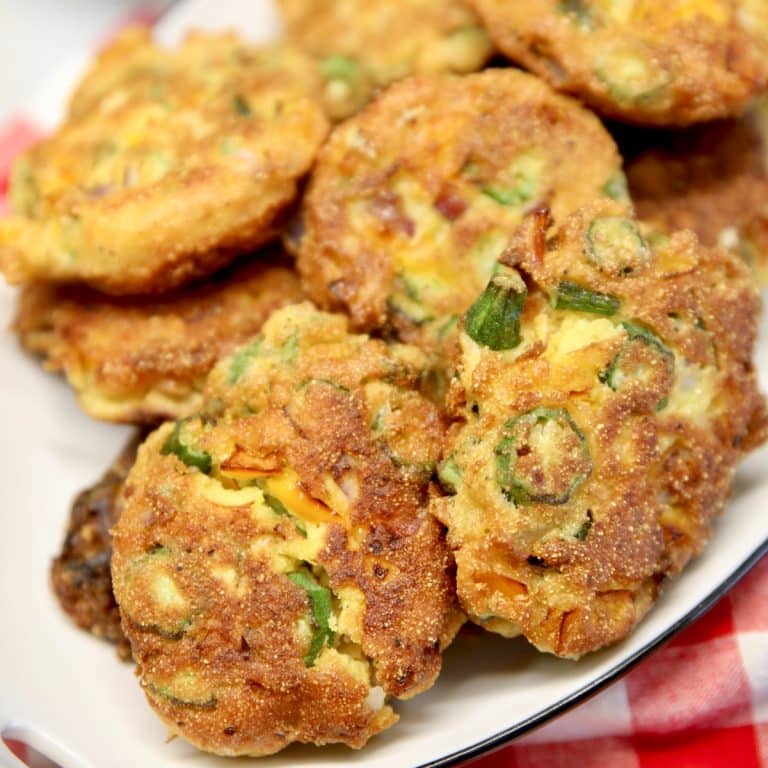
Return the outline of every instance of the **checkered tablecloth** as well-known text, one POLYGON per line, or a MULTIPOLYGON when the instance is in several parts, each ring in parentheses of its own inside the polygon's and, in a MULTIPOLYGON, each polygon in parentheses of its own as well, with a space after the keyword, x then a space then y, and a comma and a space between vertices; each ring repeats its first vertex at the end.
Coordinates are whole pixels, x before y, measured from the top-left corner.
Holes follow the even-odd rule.
MULTIPOLYGON (((590 700, 552 722, 492 754, 466 763, 474 768, 757 768, 768 765, 768 556, 704 616, 637 665, 631 672, 590 700)), ((0 120, 0 214, 5 210, 9 168, 14 157, 41 134, 33 119, 20 114, 0 120)), ((150 11, 132 13, 131 19, 151 20, 150 11)), ((103 39, 106 29, 93 30, 95 43, 103 39)), ((16 745, 20 755, 25 760, 24 746, 16 745)))

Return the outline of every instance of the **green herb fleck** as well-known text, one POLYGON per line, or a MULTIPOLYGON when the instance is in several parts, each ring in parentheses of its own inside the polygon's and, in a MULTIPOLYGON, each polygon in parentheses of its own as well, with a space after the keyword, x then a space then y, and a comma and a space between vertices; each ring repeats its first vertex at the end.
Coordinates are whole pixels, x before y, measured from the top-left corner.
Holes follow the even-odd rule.
POLYGON ((233 106, 238 115, 245 117, 249 117, 252 115, 252 111, 248 103, 241 94, 236 94, 233 98, 233 106))

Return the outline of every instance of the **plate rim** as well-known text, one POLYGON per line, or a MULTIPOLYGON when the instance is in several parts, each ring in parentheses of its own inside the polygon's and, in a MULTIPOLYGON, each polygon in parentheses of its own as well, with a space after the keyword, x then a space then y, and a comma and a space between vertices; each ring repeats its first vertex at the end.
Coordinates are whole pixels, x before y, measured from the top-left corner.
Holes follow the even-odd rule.
MULTIPOLYGON (((439 757, 418 764, 413 768, 453 768, 508 747, 514 740, 547 724, 595 696, 612 684, 618 681, 665 643, 691 625, 710 610, 738 584, 768 553, 768 537, 760 542, 735 568, 692 607, 642 646, 622 658, 614 665, 567 695, 549 704, 537 712, 489 736, 439 757)), ((169 0, 149 26, 153 30, 176 9, 184 4, 185 0, 169 0)), ((1 738, 0 745, 20 765, 25 765, 13 753, 1 738)), ((0 766, 8 756, 0 753, 0 766)), ((763 291, 764 300, 768 306, 768 299, 763 291)))
POLYGON ((766 538, 733 570, 693 607, 644 645, 622 659, 615 665, 580 688, 529 717, 487 738, 434 760, 419 764, 416 768, 447 768, 457 766, 479 757, 484 756, 508 746, 513 740, 550 722, 598 694, 609 685, 617 681, 667 641, 694 623, 732 590, 768 553, 768 538, 766 538))

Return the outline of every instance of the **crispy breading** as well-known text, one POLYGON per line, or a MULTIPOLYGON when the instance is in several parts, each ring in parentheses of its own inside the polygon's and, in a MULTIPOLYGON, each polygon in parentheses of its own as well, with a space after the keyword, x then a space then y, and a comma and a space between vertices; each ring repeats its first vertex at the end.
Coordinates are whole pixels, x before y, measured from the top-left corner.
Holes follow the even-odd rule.
POLYGON ((128 442, 111 466, 98 482, 78 494, 72 505, 68 527, 60 554, 53 561, 51 567, 51 580, 54 592, 62 609, 80 627, 116 645, 118 656, 124 660, 130 659, 130 647, 122 630, 119 611, 112 589, 110 565, 112 549, 110 530, 119 518, 121 511, 120 500, 123 484, 135 460, 137 449, 145 434, 137 433, 128 442))
POLYGON ((391 86, 360 114, 337 127, 319 155, 304 202, 304 232, 297 264, 310 297, 323 307, 348 311, 355 329, 382 328, 428 350, 441 348, 455 331, 456 322, 488 280, 491 270, 525 212, 545 203, 561 216, 603 195, 626 196, 620 158, 612 140, 596 117, 533 76, 514 70, 489 70, 464 77, 440 76, 408 78, 391 86))
POLYGON ((76 393, 82 409, 97 419, 129 423, 150 424, 191 414, 200 408, 205 378, 216 362, 258 332, 273 310, 304 299, 297 274, 280 260, 258 257, 234 265, 205 282, 159 298, 111 298, 84 287, 35 283, 23 287, 14 327, 25 346, 32 352, 42 355, 47 369, 63 372, 76 393))
POLYGON ((290 41, 317 59, 325 82, 323 93, 327 107, 334 118, 344 118, 355 112, 369 100, 376 89, 410 74, 467 73, 481 69, 491 54, 492 48, 487 35, 473 12, 463 0, 402 0, 397 3, 379 0, 277 0, 290 41))
POLYGON ((761 224, 768 227, 768 98, 761 98, 741 119, 716 122, 679 131, 651 131, 632 128, 619 131, 615 134, 625 161, 625 170, 632 199, 641 218, 657 224, 667 231, 690 228, 706 246, 721 245, 743 256, 763 283, 768 282, 768 244, 760 241, 761 224))
POLYGON ((386 697, 407 698, 431 686, 440 668, 441 652, 461 623, 452 587, 451 563, 441 526, 428 513, 428 483, 441 447, 442 425, 438 410, 414 389, 423 373, 424 359, 418 350, 347 334, 346 318, 322 314, 306 303, 275 312, 255 341, 218 366, 201 416, 161 427, 142 447, 125 487, 124 513, 115 529, 112 582, 148 701, 172 731, 205 750, 227 755, 272 753, 295 741, 322 744, 340 742, 356 748, 398 720, 386 697))
POLYGON ((210 273, 277 234, 276 217, 296 197, 300 178, 308 171, 329 127, 320 105, 311 94, 318 90, 316 64, 296 50, 279 46, 249 48, 233 34, 191 34, 177 50, 156 47, 146 31, 131 30, 100 56, 75 96, 68 117, 58 130, 17 159, 9 185, 13 215, 0 221, 0 267, 11 284, 36 280, 85 282, 112 294, 154 293, 168 290, 210 273))
POLYGON ((577 212, 558 229, 548 226, 545 213, 528 217, 487 290, 467 315, 461 339, 461 355, 450 398, 454 418, 439 476, 453 495, 433 500, 432 512, 448 526, 448 541, 456 556, 459 601, 474 621, 504 635, 524 634, 540 650, 574 658, 625 637, 652 605, 663 583, 703 548, 730 493, 737 460, 766 437, 766 407, 757 385, 752 357, 760 302, 748 269, 739 258, 722 250, 702 248, 690 231, 648 240, 622 207, 601 202, 577 212), (499 336, 494 325, 500 310, 517 332, 499 336))
POLYGON ((524 3, 505 0, 469 0, 486 25, 494 43, 505 55, 541 76, 558 89, 577 95, 603 115, 648 125, 681 125, 738 115, 750 100, 768 85, 768 6, 764 0, 559 0, 530 0, 524 3))

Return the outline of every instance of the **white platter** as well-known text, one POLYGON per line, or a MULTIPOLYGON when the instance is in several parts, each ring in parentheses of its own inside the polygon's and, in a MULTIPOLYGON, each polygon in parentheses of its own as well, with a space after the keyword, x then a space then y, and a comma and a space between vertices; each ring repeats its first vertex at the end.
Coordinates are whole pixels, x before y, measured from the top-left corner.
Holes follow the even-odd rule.
MULTIPOLYGON (((72 497, 101 474, 125 440, 127 430, 93 422, 79 411, 64 381, 41 372, 37 362, 23 355, 10 331, 0 331, 0 548, 0 733, 22 739, 66 768, 178 768, 231 768, 235 763, 201 754, 180 740, 167 743, 165 730, 148 708, 129 665, 118 663, 113 648, 75 628, 58 608, 49 586, 49 561, 59 550, 72 497)), ((354 766, 377 768, 450 765, 487 750, 546 721, 595 692, 712 604, 766 551, 768 543, 768 449, 763 448, 742 465, 737 476, 736 491, 708 549, 666 591, 652 612, 627 641, 575 663, 535 654, 522 640, 510 641, 477 633, 463 634, 446 655, 443 674, 431 691, 408 703, 396 704, 402 721, 359 753, 343 748, 291 748, 272 758, 236 763, 264 768, 354 766)), ((236 24, 254 38, 271 36, 276 26, 270 4, 256 0, 191 0, 178 4, 160 24, 161 39, 174 40, 186 26, 236 24)), ((764 388, 768 385, 768 322, 763 321, 758 364, 764 388)), ((4 286, 0 288, 0 329, 9 326, 15 294, 4 286)), ((0 742, 0 766, 22 765, 0 742)))

